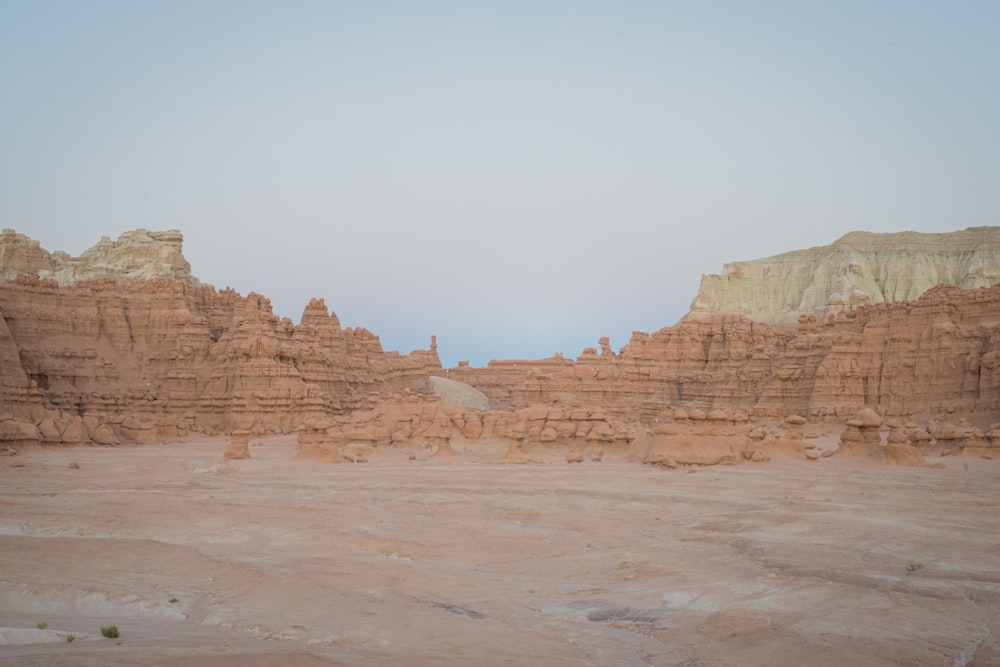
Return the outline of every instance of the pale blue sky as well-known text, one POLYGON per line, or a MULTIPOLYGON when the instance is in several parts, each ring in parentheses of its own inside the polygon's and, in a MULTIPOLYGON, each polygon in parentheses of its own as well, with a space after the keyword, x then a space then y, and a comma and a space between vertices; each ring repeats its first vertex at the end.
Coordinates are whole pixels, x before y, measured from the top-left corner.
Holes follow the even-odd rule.
POLYGON ((537 358, 560 352, 572 357, 607 334, 617 351, 633 332, 673 325, 688 309, 702 273, 718 273, 724 263, 829 243, 850 231, 946 231, 1000 223, 1000 4, 993 2, 542 2, 237 2, 0 0, 0 223, 39 239, 45 248, 78 254, 101 238, 134 228, 181 229, 194 274, 209 284, 269 295, 277 313, 297 321, 310 296, 322 296, 346 326, 364 326, 381 336, 385 349, 425 348, 436 333, 442 361, 537 358))

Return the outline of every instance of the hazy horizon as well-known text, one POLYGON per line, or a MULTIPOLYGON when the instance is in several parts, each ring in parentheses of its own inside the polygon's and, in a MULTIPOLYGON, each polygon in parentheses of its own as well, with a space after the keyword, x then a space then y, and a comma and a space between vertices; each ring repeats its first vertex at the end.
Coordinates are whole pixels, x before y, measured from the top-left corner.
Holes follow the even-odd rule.
POLYGON ((828 244, 849 232, 944 232, 1000 223, 1000 14, 992 2, 876 3, 426 2, 68 2, 0 3, 0 74, 8 102, 0 106, 0 222, 55 249, 78 255, 101 238, 137 228, 182 230, 192 272, 207 284, 266 295, 277 313, 298 322, 309 298, 321 296, 345 326, 368 328, 391 350, 425 349, 435 334, 443 364, 578 354, 605 335, 620 350, 634 330, 651 331, 677 323, 696 295, 701 274, 720 273, 723 264, 828 244))

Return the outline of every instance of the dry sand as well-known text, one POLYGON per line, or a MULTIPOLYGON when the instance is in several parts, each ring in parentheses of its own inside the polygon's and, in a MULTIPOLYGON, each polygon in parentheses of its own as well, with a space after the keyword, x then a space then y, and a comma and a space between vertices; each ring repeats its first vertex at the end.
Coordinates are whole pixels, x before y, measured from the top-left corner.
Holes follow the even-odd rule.
POLYGON ((692 666, 998 665, 1000 656, 1000 462, 945 458, 943 470, 876 467, 834 459, 672 471, 616 460, 567 466, 559 450, 541 453, 552 465, 491 464, 462 457, 411 462, 401 450, 378 452, 368 464, 325 465, 296 459, 294 438, 275 438, 250 447, 252 459, 221 463, 226 441, 210 440, 158 446, 29 450, 19 455, 23 468, 0 466, 0 665, 324 666, 329 665, 685 665, 692 666), (100 638, 99 627, 113 623, 122 631, 118 640, 100 638))

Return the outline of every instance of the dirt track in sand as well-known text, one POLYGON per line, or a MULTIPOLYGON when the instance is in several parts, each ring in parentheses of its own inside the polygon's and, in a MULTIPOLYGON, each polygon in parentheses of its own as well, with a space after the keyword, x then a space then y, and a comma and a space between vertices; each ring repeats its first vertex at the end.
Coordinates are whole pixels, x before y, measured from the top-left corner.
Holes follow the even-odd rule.
POLYGON ((33 629, 44 620, 52 633, 0 631, 10 641, 57 641, 0 645, 1 665, 301 665, 669 665, 708 666, 783 665, 1000 665, 1000 462, 944 458, 944 469, 877 468, 833 459, 671 471, 616 460, 567 466, 558 450, 543 454, 552 465, 495 465, 460 457, 411 463, 400 451, 379 452, 369 464, 328 465, 294 459, 295 439, 275 438, 251 447, 252 459, 222 464, 223 440, 140 447, 29 450, 19 456, 24 468, 0 467, 0 628, 33 629), (99 627, 114 622, 122 632, 119 640, 100 639, 99 627), (58 632, 80 635, 70 644, 58 632))

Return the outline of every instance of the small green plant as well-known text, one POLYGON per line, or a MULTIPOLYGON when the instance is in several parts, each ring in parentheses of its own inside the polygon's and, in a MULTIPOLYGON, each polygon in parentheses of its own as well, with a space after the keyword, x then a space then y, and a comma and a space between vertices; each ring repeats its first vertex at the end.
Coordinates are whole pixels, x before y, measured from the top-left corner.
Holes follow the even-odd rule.
POLYGON ((919 564, 913 563, 912 562, 906 567, 907 571, 912 573, 913 572, 917 571, 921 567, 919 564))
POLYGON ((48 623, 44 621, 36 624, 36 628, 40 630, 44 630, 48 628, 48 623))
POLYGON ((179 599, 175 597, 173 597, 168 601, 171 605, 172 604, 179 602, 179 599))
POLYGON ((119 631, 116 625, 110 625, 108 626, 101 626, 100 630, 103 637, 108 638, 119 638, 119 631))
POLYGON ((75 635, 71 634, 70 634, 66 636, 66 642, 68 643, 72 643, 76 639, 75 635))

